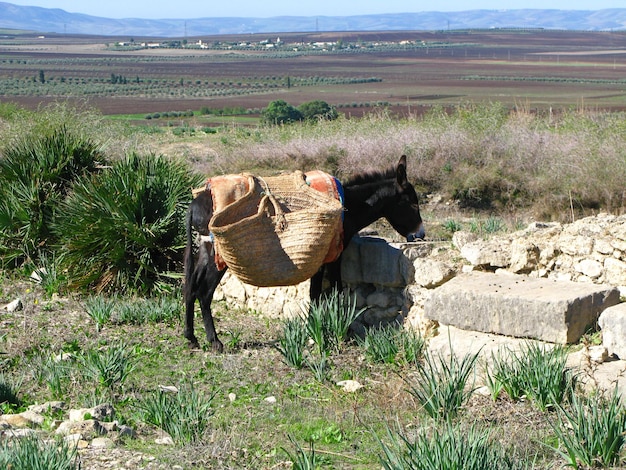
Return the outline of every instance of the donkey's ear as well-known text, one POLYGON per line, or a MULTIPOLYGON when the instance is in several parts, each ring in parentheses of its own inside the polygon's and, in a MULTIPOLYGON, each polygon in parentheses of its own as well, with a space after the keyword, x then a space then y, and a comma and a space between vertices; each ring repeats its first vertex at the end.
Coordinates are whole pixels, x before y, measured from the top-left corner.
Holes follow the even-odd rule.
POLYGON ((396 171, 397 181, 398 184, 401 185, 405 184, 407 181, 407 177, 406 166, 407 162, 406 159, 406 155, 402 155, 397 165, 396 171))

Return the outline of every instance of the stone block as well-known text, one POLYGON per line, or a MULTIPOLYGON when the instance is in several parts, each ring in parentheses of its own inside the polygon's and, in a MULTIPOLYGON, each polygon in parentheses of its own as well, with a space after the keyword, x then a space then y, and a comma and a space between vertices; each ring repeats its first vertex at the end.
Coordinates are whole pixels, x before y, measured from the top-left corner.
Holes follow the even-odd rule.
POLYGON ((403 287, 408 283, 402 268, 404 255, 401 249, 381 238, 373 237, 361 237, 355 236, 343 253, 342 260, 342 278, 345 283, 350 284, 368 283, 388 287, 403 287))
POLYGON ((603 345, 607 348, 608 353, 616 356, 621 359, 626 359, 626 303, 622 303, 617 305, 610 307, 603 311, 599 318, 598 323, 602 332, 603 345))
POLYGON ((539 340, 562 344, 575 342, 581 337, 589 326, 594 324, 603 310, 619 303, 619 290, 613 287, 593 284, 549 280, 517 275, 502 275, 479 272, 472 272, 459 275, 433 291, 425 304, 425 317, 449 325, 464 329, 539 340))

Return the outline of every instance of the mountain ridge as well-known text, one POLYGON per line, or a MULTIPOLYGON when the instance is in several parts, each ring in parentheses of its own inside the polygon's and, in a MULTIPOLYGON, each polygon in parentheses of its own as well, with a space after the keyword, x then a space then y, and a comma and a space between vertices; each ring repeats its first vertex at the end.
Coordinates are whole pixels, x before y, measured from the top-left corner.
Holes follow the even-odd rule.
POLYGON ((135 18, 113 19, 68 12, 61 9, 17 5, 0 1, 0 28, 64 34, 96 34, 110 36, 130 35, 139 36, 172 37, 230 34, 275 33, 285 32, 340 31, 447 30, 505 28, 534 28, 589 31, 626 30, 626 8, 617 8, 597 10, 523 9, 507 10, 471 10, 452 12, 427 11, 414 13, 399 13, 341 16, 278 16, 266 18, 212 17, 181 19, 149 19, 135 18))

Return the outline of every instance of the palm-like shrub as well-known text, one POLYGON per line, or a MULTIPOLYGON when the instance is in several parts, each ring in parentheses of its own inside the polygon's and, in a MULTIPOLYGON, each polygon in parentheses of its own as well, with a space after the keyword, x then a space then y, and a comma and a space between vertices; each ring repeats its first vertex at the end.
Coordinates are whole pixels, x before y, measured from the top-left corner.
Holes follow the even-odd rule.
POLYGON ((63 263, 67 270, 69 284, 78 287, 95 287, 100 291, 150 291, 157 287, 163 287, 169 272, 178 269, 177 263, 181 258, 181 249, 184 244, 184 221, 186 208, 191 198, 190 188, 199 183, 199 177, 193 176, 186 165, 153 155, 142 157, 136 154, 131 154, 113 164, 111 168, 99 174, 80 178, 73 186, 73 190, 61 204, 55 223, 54 229, 60 240, 63 263))
POLYGON ((95 171, 103 157, 93 142, 69 131, 63 124, 46 133, 38 135, 28 135, 7 148, 0 159, 0 257, 5 265, 14 265, 29 257, 36 257, 39 251, 48 249, 54 240, 50 227, 58 204, 68 191, 73 181, 83 174, 95 171))

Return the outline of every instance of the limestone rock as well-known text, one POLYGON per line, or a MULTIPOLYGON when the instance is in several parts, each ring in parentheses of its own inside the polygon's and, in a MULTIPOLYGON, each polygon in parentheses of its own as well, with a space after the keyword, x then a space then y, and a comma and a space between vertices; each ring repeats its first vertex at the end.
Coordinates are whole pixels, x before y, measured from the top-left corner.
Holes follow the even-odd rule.
POLYGON ((614 355, 621 359, 626 359, 626 303, 622 303, 611 307, 603 311, 598 320, 598 324, 602 331, 603 345, 607 350, 609 354, 614 355))
POLYGON ((555 343, 571 343, 577 341, 596 320, 603 310, 619 302, 619 291, 609 286, 569 282, 558 282, 524 276, 504 276, 487 273, 475 272, 458 276, 433 291, 425 306, 425 317, 463 329, 494 333, 523 338, 532 338, 555 343))

